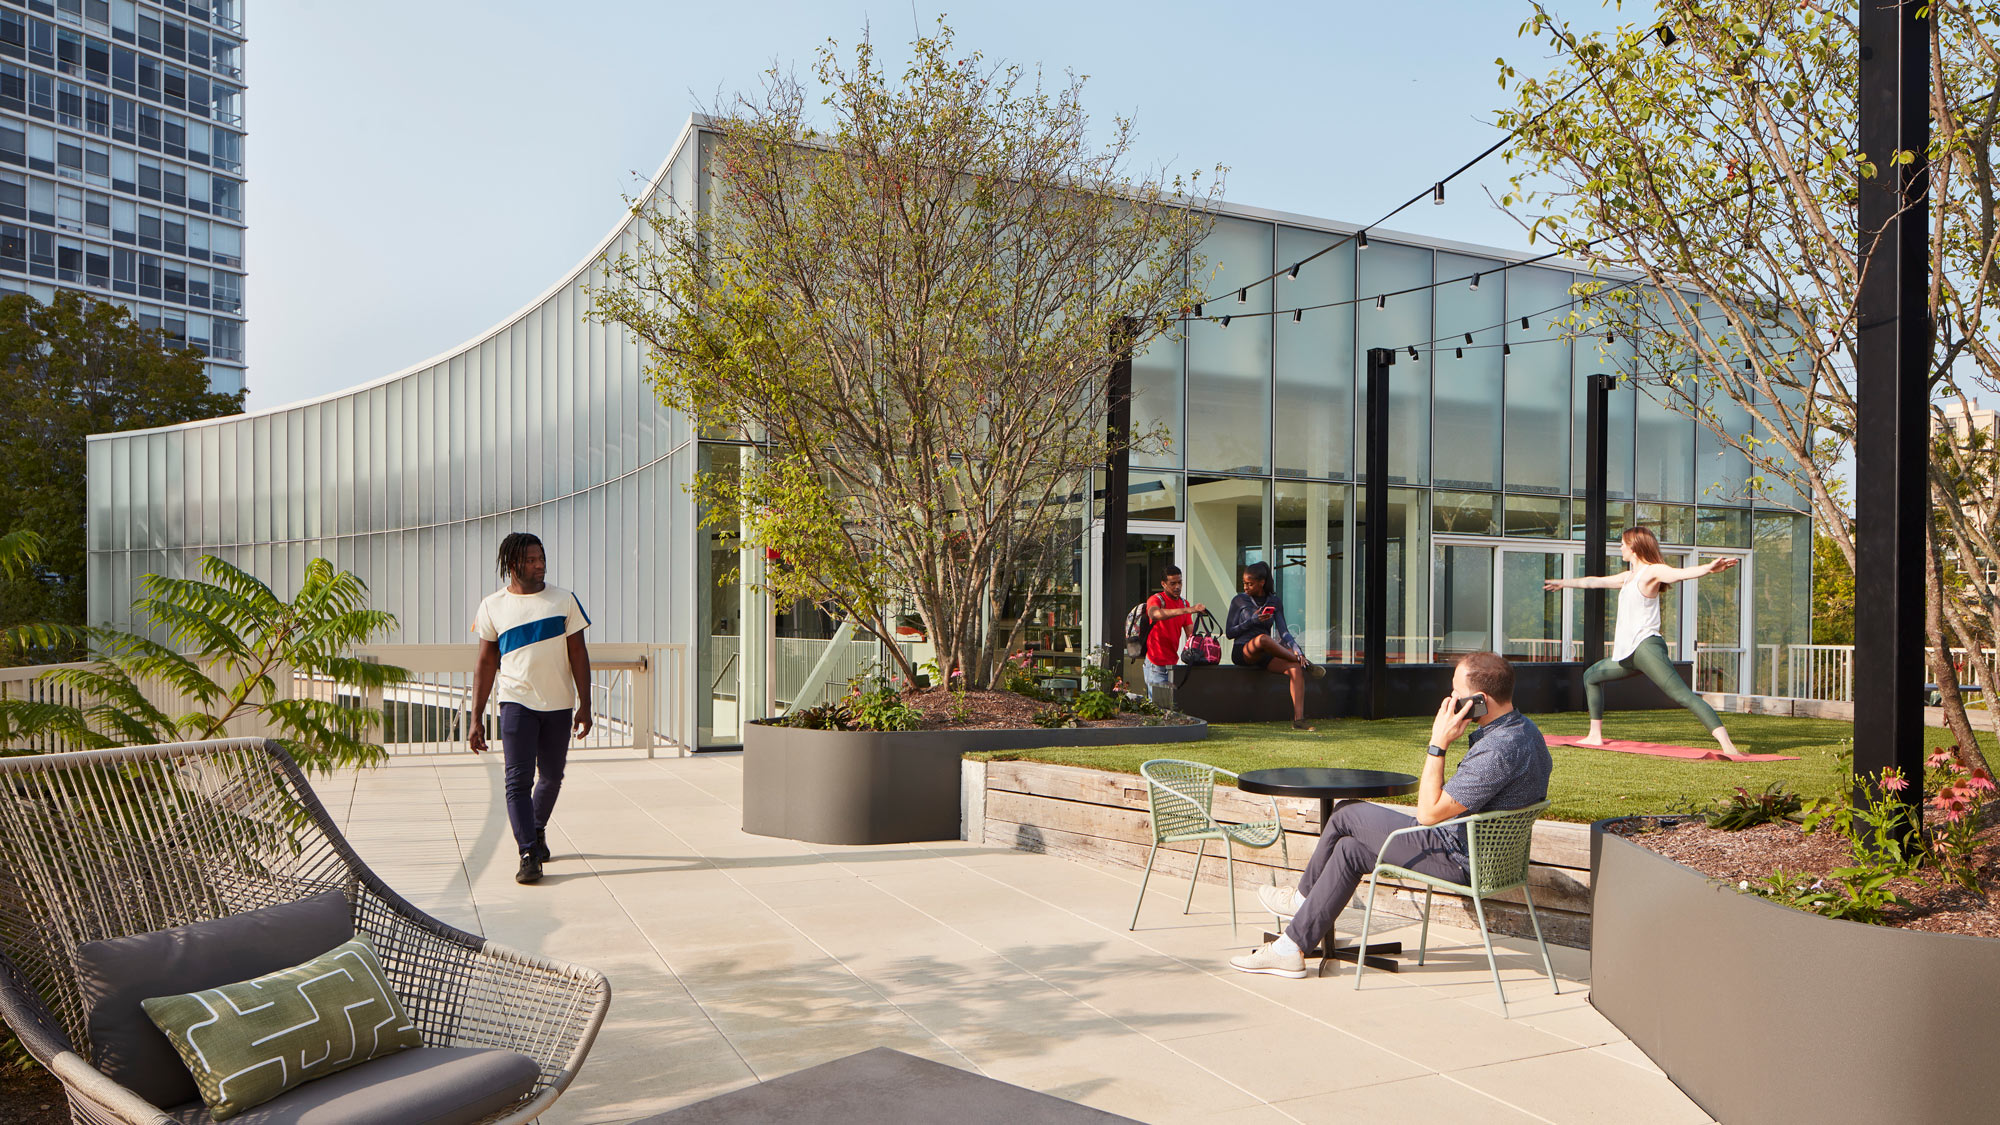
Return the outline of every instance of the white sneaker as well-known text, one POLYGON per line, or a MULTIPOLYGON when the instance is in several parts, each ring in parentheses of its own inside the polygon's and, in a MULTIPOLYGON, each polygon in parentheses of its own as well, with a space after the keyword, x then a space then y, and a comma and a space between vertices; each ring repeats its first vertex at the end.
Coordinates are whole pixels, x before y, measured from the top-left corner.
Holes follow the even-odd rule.
POLYGON ((1305 898, 1297 892, 1295 888, 1267 885, 1258 888, 1258 897, 1261 904, 1279 918, 1292 918, 1302 907, 1305 898))
POLYGON ((1258 973, 1298 979, 1306 976, 1303 954, 1299 952, 1283 953, 1276 952, 1275 941, 1243 955, 1232 958, 1229 964, 1235 969, 1249 973, 1258 973))

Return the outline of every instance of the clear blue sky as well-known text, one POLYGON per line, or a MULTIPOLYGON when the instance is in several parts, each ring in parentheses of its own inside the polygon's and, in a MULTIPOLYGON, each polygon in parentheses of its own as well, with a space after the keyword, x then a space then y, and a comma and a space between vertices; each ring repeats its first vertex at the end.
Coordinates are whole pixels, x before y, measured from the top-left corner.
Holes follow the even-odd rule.
MULTIPOLYGON (((1368 222, 1499 138, 1489 121, 1502 100, 1494 59, 1503 55, 1525 73, 1546 63, 1547 44, 1515 37, 1530 9, 1520 0, 1331 0, 1230 7, 1181 1, 1015 0, 952 5, 751 0, 693 5, 672 0, 402 0, 260 0, 248 9, 250 408, 259 410, 368 382, 433 356, 499 322, 575 266, 622 216, 622 199, 656 169, 691 110, 753 85, 772 62, 806 73, 816 46, 831 38, 847 46, 866 30, 898 61, 918 19, 927 32, 944 10, 962 46, 999 59, 1087 75, 1086 105, 1100 121, 1121 113, 1137 120, 1139 161, 1184 171, 1227 164, 1230 201, 1354 222, 1368 222)), ((1526 246, 1519 228, 1492 206, 1474 179, 1500 189, 1507 171, 1496 159, 1453 189, 1447 206, 1413 208, 1393 227, 1514 249, 1526 246)), ((1591 0, 1557 8, 1580 30, 1646 19, 1650 2, 1606 10, 1591 0)))

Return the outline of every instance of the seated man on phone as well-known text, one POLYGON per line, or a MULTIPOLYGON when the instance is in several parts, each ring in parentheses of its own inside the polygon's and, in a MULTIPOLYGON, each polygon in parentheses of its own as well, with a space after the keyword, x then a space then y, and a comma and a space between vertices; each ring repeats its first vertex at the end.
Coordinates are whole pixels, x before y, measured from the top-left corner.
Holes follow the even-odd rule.
MULTIPOLYGON (((1415 825, 1434 825, 1469 813, 1520 808, 1545 800, 1553 762, 1539 728, 1511 705, 1515 677, 1510 664, 1496 653, 1479 651, 1461 659, 1454 670, 1452 692, 1439 706, 1422 768, 1415 816, 1367 802, 1348 802, 1334 811, 1296 888, 1260 887, 1263 904, 1289 923, 1279 939, 1230 961, 1238 971, 1304 978, 1304 953, 1329 940, 1336 918, 1348 904, 1363 877, 1372 872, 1384 842, 1393 831, 1415 825), (1466 754, 1448 782, 1444 774, 1445 753, 1470 724, 1475 724, 1466 754)), ((1469 877, 1464 827, 1450 826, 1399 836, 1382 859, 1389 863, 1462 884, 1469 877)))

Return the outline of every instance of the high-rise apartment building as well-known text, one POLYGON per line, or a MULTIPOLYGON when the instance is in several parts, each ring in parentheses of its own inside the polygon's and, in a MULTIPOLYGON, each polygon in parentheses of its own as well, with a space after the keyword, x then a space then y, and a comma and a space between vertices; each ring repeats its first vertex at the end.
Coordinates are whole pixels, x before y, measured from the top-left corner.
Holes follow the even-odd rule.
POLYGON ((207 352, 210 383, 221 391, 244 387, 244 0, 0 0, 0 291, 24 291, 48 301, 59 287, 126 304, 139 322, 207 352))

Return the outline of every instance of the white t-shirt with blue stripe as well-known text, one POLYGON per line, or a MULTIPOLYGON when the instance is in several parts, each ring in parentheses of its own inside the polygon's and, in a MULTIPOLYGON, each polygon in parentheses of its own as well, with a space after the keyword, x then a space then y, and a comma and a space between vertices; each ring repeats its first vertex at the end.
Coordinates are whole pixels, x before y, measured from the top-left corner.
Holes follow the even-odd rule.
POLYGON ((501 703, 512 702, 536 711, 558 711, 572 709, 576 703, 575 685, 567 657, 567 637, 586 628, 591 622, 574 593, 556 586, 546 586, 534 594, 518 594, 505 587, 485 597, 478 608, 472 630, 481 640, 496 642, 501 654, 496 696, 501 703))

